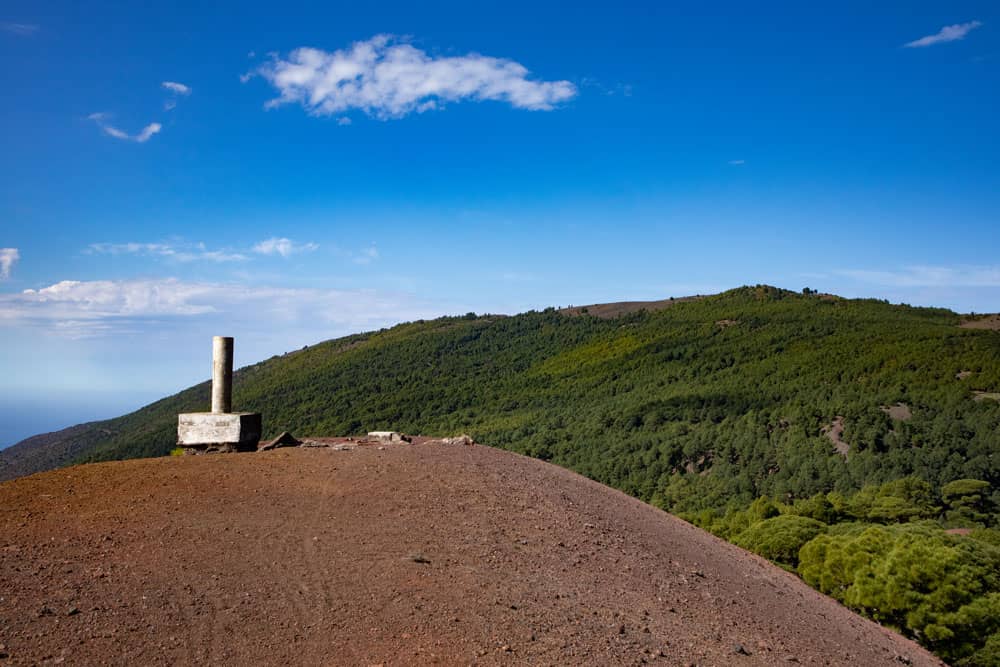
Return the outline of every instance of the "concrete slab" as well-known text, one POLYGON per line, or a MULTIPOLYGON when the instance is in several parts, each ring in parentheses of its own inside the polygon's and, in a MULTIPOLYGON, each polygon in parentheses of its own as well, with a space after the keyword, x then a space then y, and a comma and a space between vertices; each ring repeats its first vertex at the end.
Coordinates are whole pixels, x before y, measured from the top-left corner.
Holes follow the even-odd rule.
POLYGON ((408 441, 407 437, 397 432, 391 431, 372 431, 367 433, 367 439, 385 443, 395 443, 408 441))

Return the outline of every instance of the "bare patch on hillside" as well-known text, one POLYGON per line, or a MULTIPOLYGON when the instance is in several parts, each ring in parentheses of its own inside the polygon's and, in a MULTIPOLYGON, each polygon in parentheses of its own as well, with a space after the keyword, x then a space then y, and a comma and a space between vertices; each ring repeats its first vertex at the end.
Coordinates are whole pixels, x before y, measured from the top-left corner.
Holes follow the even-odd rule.
POLYGON ((609 319, 644 310, 650 312, 661 310, 676 304, 698 300, 704 298, 703 294, 655 301, 633 301, 586 305, 587 306, 573 306, 559 310, 560 313, 571 316, 588 315, 604 319, 609 319))
POLYGON ((978 401, 983 401, 987 400, 1000 401, 1000 393, 996 392, 973 391, 973 400, 978 401))
POLYGON ((844 418, 841 416, 836 416, 832 423, 822 429, 822 433, 828 437, 834 445, 834 449, 846 459, 850 450, 849 444, 842 439, 844 431, 844 418))
POLYGON ((955 377, 959 380, 963 380, 971 376, 974 372, 967 370, 963 370, 956 373, 955 377))
POLYGON ((887 414, 888 414, 891 419, 899 421, 906 421, 912 418, 912 411, 908 405, 900 402, 890 406, 881 406, 881 410, 887 414))
POLYGON ((989 314, 991 315, 973 316, 969 316, 964 319, 959 326, 968 329, 976 329, 1000 331, 1000 314, 989 314))

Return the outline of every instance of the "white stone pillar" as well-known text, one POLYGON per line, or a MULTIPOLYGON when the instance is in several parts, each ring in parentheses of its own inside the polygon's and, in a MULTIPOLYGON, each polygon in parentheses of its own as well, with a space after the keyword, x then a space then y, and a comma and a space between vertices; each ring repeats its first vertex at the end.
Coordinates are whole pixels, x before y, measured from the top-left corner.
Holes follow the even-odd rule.
POLYGON ((232 409, 232 387, 234 339, 230 337, 214 336, 213 341, 212 405, 211 409, 212 413, 230 413, 232 409))

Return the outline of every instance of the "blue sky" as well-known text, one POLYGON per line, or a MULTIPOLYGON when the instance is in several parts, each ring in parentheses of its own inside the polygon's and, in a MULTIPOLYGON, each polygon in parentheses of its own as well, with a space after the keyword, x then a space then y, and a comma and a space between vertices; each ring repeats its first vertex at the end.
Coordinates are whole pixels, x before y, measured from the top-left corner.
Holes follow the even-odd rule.
POLYGON ((88 418, 111 416, 208 377, 211 334, 235 335, 238 366, 327 338, 415 318, 466 312, 515 312, 547 306, 704 293, 759 282, 982 312, 1000 310, 998 112, 1000 105, 1000 7, 988 2, 670 3, 579 4, 571 13, 555 3, 221 4, 56 3, 7 1, 0 10, 0 86, 0 369, 0 443, 88 418))

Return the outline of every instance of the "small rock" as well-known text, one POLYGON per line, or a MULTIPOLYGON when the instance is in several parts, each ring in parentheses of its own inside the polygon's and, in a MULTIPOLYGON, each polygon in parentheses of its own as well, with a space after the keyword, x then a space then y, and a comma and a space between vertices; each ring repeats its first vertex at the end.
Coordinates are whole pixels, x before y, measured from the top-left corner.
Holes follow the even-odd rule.
POLYGON ((289 432, 285 431, 280 434, 277 438, 269 442, 258 444, 257 451, 264 451, 280 447, 294 447, 301 446, 302 442, 292 436, 289 432))
POLYGON ((513 652, 513 651, 512 647, 508 645, 505 645, 501 647, 501 651, 506 652, 513 652))
POLYGON ((458 436, 442 439, 442 443, 446 445, 461 445, 470 446, 475 444, 475 440, 470 436, 466 434, 463 434, 458 436))
POLYGON ((67 616, 72 616, 76 615, 80 613, 80 610, 76 607, 74 606, 69 608, 67 612, 67 616))
POLYGON ((782 659, 786 662, 790 662, 795 663, 799 662, 798 658, 796 656, 792 655, 785 655, 782 659))
POLYGON ((741 644, 735 643, 732 648, 734 654, 736 654, 748 656, 752 654, 741 644))
POLYGON ((416 563, 427 564, 431 563, 430 559, 425 556, 421 553, 415 553, 410 555, 411 560, 416 563))

